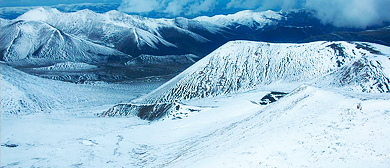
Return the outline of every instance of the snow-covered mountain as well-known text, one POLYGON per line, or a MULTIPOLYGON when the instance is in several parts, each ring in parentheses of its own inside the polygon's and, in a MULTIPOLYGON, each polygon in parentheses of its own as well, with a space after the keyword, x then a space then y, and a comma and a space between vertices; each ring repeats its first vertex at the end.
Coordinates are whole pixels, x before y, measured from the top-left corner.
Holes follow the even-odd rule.
MULTIPOLYGON (((48 6, 46 7, 55 8, 59 10, 59 11, 66 12, 75 12, 81 10, 88 9, 98 13, 104 13, 109 11, 119 9, 117 8, 121 5, 120 4, 114 3, 80 3, 76 4, 60 4, 52 6, 48 6)), ((33 9, 38 8, 35 6, 28 6, 24 7, 23 6, 19 7, 0 7, 0 18, 9 19, 14 19, 33 9)))
MULTIPOLYGON (((133 102, 135 104, 141 104, 152 106, 157 104, 156 108, 150 108, 148 113, 143 112, 143 118, 152 119, 157 119, 153 116, 163 116, 162 112, 168 112, 159 108, 160 104, 170 104, 185 100, 209 97, 234 93, 238 93, 273 85, 288 84, 292 85, 297 84, 308 83, 324 87, 341 88, 348 90, 360 92, 379 93, 383 93, 390 92, 390 48, 376 44, 366 43, 330 42, 317 42, 302 44, 284 44, 257 42, 241 41, 234 41, 226 44, 201 60, 144 98, 133 102)), ((111 116, 115 114, 122 115, 120 108, 116 107, 117 111, 111 109, 111 116)), ((131 109, 123 108, 127 115, 131 109)), ((132 114, 137 114, 137 111, 133 111, 132 114)))
MULTIPOLYGON (((175 19, 155 19, 132 15, 128 15, 117 11, 112 11, 102 14, 96 13, 90 10, 83 10, 72 13, 65 13, 52 8, 37 8, 26 13, 14 20, 19 20, 38 21, 47 23, 65 32, 76 36, 85 39, 111 47, 118 49, 118 50, 131 55, 138 55, 142 53, 149 54, 164 54, 167 50, 172 54, 181 53, 185 53, 183 44, 192 42, 194 44, 210 43, 211 41, 204 37, 186 29, 178 26, 175 19), (177 40, 182 40, 183 38, 187 39, 179 44, 177 40)), ((213 24, 200 24, 196 24, 200 29, 204 29, 216 33, 223 32, 223 29, 213 24)))
POLYGON ((210 17, 204 16, 198 17, 193 20, 209 22, 211 24, 215 24, 233 28, 237 28, 241 26, 246 26, 253 29, 260 29, 265 27, 266 26, 276 25, 276 24, 285 17, 279 12, 269 11, 260 12, 256 12, 249 10, 245 10, 234 14, 224 15, 218 15, 210 17))
MULTIPOLYGON (((211 17, 204 16, 192 19, 188 19, 180 17, 172 19, 162 19, 150 18, 134 15, 130 15, 116 11, 111 11, 104 13, 97 13, 87 9, 71 13, 61 12, 54 8, 40 7, 27 12, 12 21, 12 22, 23 21, 34 21, 46 23, 63 32, 77 37, 82 39, 113 48, 130 55, 137 56, 141 54, 160 55, 193 54, 201 56, 205 56, 223 44, 231 40, 242 39, 256 41, 285 42, 310 41, 311 37, 327 34, 336 31, 357 31, 352 29, 338 28, 328 25, 322 25, 320 21, 312 16, 312 12, 303 10, 288 12, 282 12, 266 11, 262 12, 244 11, 228 15, 219 15, 211 17)), ((376 36, 367 35, 370 36, 363 39, 355 38, 352 40, 363 40, 372 41, 382 44, 381 40, 376 36)), ((342 41, 347 41, 350 39, 346 38, 342 41)))
POLYGON ((0 36, 2 43, 0 44, 1 60, 6 61, 8 65, 19 66, 43 66, 65 61, 93 63, 106 63, 112 60, 130 59, 131 57, 114 49, 93 43, 70 35, 46 23, 34 21, 21 20, 1 27, 2 32, 0 36))
MULTIPOLYGON (((116 11, 111 11, 104 13, 97 13, 87 9, 71 13, 61 12, 57 9, 40 7, 29 11, 13 20, 0 19, 1 31, 0 37, 2 41, 0 45, 1 59, 11 65, 21 67, 23 71, 44 77, 75 82, 81 82, 89 80, 121 81, 150 76, 174 74, 182 71, 190 65, 186 64, 182 66, 162 65, 166 67, 170 66, 175 68, 167 68, 155 67, 143 68, 152 64, 142 61, 137 61, 137 66, 126 65, 127 62, 140 55, 151 55, 157 63, 159 59, 168 57, 153 57, 158 56, 194 54, 202 58, 230 40, 243 39, 256 41, 285 42, 302 42, 331 39, 335 36, 323 35, 338 30, 348 30, 327 25, 323 25, 306 11, 280 12, 267 11, 263 12, 244 11, 229 15, 220 15, 212 17, 200 17, 193 19, 188 19, 180 17, 172 19, 158 19, 126 14, 116 11), (50 71, 37 73, 33 68, 38 68, 64 62, 85 63, 100 67, 93 72, 64 74, 54 74, 50 71)), ((366 31, 366 33, 352 32, 357 34, 350 37, 348 33, 340 40, 345 41, 354 40, 373 41, 380 44, 387 44, 388 29, 384 28, 375 31, 366 31)))
MULTIPOLYGON (((317 42, 302 44, 284 44, 241 41, 234 41, 226 44, 215 51, 173 79, 162 87, 155 94, 162 91, 161 97, 156 99, 152 98, 149 102, 161 102, 195 98, 213 96, 234 92, 250 90, 259 86, 280 83, 307 82, 316 78, 330 74, 337 73, 346 78, 345 80, 359 80, 355 77, 365 77, 376 81, 370 87, 360 89, 363 92, 389 92, 389 79, 390 75, 389 48, 374 44, 338 42, 317 42)), ((344 83, 339 78, 341 85, 347 85, 351 82, 344 83)), ((368 81, 364 80, 359 83, 363 84, 368 81)))

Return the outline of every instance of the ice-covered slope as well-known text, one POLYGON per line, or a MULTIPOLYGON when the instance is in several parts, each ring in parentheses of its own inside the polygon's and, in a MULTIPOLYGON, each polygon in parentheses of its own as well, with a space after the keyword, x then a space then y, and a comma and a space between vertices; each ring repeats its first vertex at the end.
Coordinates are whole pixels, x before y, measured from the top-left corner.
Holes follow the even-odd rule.
MULTIPOLYGON (((382 93, 390 91, 390 69, 389 48, 384 46, 373 44, 338 42, 317 42, 302 44, 284 44, 257 42, 241 41, 234 41, 226 44, 198 62, 159 88, 152 92, 143 99, 132 102, 138 104, 146 104, 150 105, 163 103, 168 104, 178 101, 201 98, 247 91, 266 86, 285 84, 292 84, 313 83, 316 85, 324 87, 341 88, 345 90, 353 90, 359 92, 365 92, 382 93)), ((150 109, 148 113, 144 113, 147 119, 157 119, 152 116, 161 116, 166 110, 161 111, 158 108, 154 109, 150 109)), ((131 113, 139 113, 135 111, 131 113)))
POLYGON ((22 20, 6 25, 1 28, 2 32, 0 36, 1 42, 0 47, 1 55, 1 59, 11 65, 20 66, 37 65, 39 66, 48 65, 60 62, 69 61, 74 62, 97 63, 104 63, 113 60, 130 59, 131 57, 116 50, 81 39, 65 33, 61 30, 57 29, 46 23, 34 21, 26 21, 22 20))

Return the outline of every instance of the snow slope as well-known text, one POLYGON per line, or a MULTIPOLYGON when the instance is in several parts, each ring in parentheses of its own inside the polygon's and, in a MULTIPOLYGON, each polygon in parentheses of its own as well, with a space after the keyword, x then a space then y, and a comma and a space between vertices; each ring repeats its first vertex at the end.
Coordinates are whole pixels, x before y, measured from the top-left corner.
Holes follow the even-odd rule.
POLYGON ((389 47, 372 44, 336 42, 320 42, 304 44, 277 44, 237 41, 226 44, 223 48, 216 51, 161 87, 145 97, 141 97, 144 93, 153 89, 152 85, 137 84, 126 86, 109 84, 79 85, 44 79, 29 75, 13 68, 1 62, 1 167, 7 167, 253 167, 385 167, 390 165, 390 147, 388 142, 390 132, 387 128, 390 123, 390 95, 379 90, 379 84, 388 78, 389 47), (206 88, 212 84, 219 74, 226 75, 226 83, 232 83, 230 90, 218 89, 211 95, 192 93, 188 95, 206 95, 197 97, 184 98, 186 90, 175 90, 177 94, 168 89, 177 88, 176 83, 196 86, 195 78, 206 88), (128 108, 143 109, 137 112, 117 110, 107 116, 122 112, 132 114, 126 118, 114 117, 99 117, 95 115, 116 104, 115 108, 128 108), (263 97, 272 91, 285 92, 287 95, 268 105, 259 105, 263 97), (256 86, 242 80, 240 87, 234 83, 239 76, 251 76, 252 72, 261 72, 257 79, 266 79, 270 81, 258 80, 256 86), (152 103, 158 100, 167 100, 165 104, 172 107, 165 113, 154 113, 150 111, 157 108, 156 104, 135 104, 148 102, 152 103), (369 79, 360 83, 368 90, 349 91, 345 88, 360 88, 354 85, 361 79, 369 79), (266 72, 249 68, 255 64, 260 64, 258 68, 267 69, 265 65, 270 67, 266 72), (152 119, 155 114, 160 115, 158 119, 151 122, 139 118, 152 119), (263 57, 268 59, 263 67, 261 61, 263 57), (160 96, 167 91, 169 97, 160 96), (170 100, 166 98, 175 97, 179 99, 170 100), (246 60, 255 60, 253 64, 246 60), (374 79, 380 83, 371 83, 374 79), (127 104, 131 100, 136 103, 127 104), (198 76, 191 76, 194 72, 198 76))
MULTIPOLYGON (((389 123, 390 101, 388 95, 379 95, 377 100, 368 100, 363 97, 353 98, 333 92, 307 86, 301 86, 277 102, 266 107, 253 110, 250 116, 225 125, 217 129, 211 130, 201 136, 194 137, 165 146, 155 150, 164 151, 174 147, 178 151, 168 152, 171 156, 164 164, 149 163, 154 166, 177 167, 266 167, 385 167, 390 164, 389 154, 390 148, 387 142, 390 134, 386 127, 389 123)), ((228 113, 233 111, 226 110, 223 112, 228 113)))
MULTIPOLYGON (((4 117, 12 114, 23 115, 35 113, 53 113, 57 114, 64 109, 69 109, 82 107, 88 105, 88 108, 94 108, 102 106, 106 107, 109 104, 114 104, 129 101, 144 94, 157 87, 155 83, 151 83, 147 86, 139 85, 135 84, 130 86, 112 85, 80 85, 40 78, 15 69, 2 62, 1 64, 1 115, 4 117)), ((76 115, 82 115, 82 112, 77 110, 73 112, 76 115)))
MULTIPOLYGON (((383 52, 374 54, 363 48, 359 48, 360 43, 334 42, 316 42, 304 44, 284 44, 241 41, 234 41, 226 44, 215 51, 152 93, 146 100, 149 102, 160 102, 187 99, 198 98, 212 96, 234 92, 245 91, 266 85, 271 85, 281 83, 309 82, 314 79, 322 81, 327 81, 322 79, 324 75, 329 75, 335 77, 334 73, 339 73, 338 78, 346 77, 351 73, 350 80, 358 81, 358 77, 364 77, 372 82, 362 80, 361 84, 368 84, 359 91, 368 92, 388 92, 389 88, 390 68, 388 67, 389 63, 389 48, 373 44, 363 44, 383 52), (361 69, 352 71, 344 72, 358 65, 361 69), (364 73, 373 73, 369 75, 364 75, 364 73), (384 86, 382 88, 379 83, 384 86)), ((344 82, 340 79, 335 82, 336 87, 343 86, 352 88, 351 82, 344 82)))
MULTIPOLYGON (((149 112, 142 112, 141 118, 152 120, 162 117, 164 112, 169 114, 169 110, 161 109, 158 104, 168 104, 190 99, 196 99, 243 92, 263 87, 281 84, 299 85, 305 83, 311 83, 317 86, 335 88, 359 92, 382 93, 390 92, 390 69, 389 48, 381 45, 360 43, 334 42, 317 42, 302 44, 284 44, 257 42, 241 41, 234 41, 226 44, 204 58, 162 86, 152 92, 142 99, 135 100, 131 103, 137 104, 156 105, 156 107, 149 110, 149 112)), ((116 110, 110 109, 110 116, 119 115, 139 113, 138 109, 116 108, 116 110)))
POLYGON ((1 146, 1 165, 7 167, 140 167, 372 167, 385 167, 390 164, 389 154, 390 148, 388 141, 390 133, 386 128, 390 123, 390 97, 386 94, 359 94, 352 92, 345 93, 334 90, 327 90, 305 85, 293 90, 282 87, 278 89, 291 93, 276 102, 266 106, 261 106, 252 102, 259 101, 267 92, 258 90, 240 94, 231 94, 224 96, 187 101, 187 106, 194 106, 203 105, 199 111, 195 111, 187 118, 149 123, 135 118, 97 118, 70 116, 66 115, 60 116, 53 114, 48 115, 37 114, 17 117, 11 116, 2 118, 1 127, 1 145, 7 145, 15 144, 19 146, 13 148, 1 146))

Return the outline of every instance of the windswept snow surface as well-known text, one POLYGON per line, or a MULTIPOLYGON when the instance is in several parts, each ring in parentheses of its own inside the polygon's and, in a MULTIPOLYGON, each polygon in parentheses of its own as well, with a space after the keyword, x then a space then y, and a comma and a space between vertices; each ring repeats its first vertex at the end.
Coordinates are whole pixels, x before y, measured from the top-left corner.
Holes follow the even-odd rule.
POLYGON ((14 114, 19 115, 24 115, 34 113, 61 113, 67 110, 71 111, 76 115, 91 115, 91 113, 84 112, 76 110, 72 111, 71 109, 77 109, 81 107, 96 109, 97 108, 107 108, 111 104, 126 102, 143 95, 149 91, 157 87, 160 83, 139 84, 127 85, 114 84, 80 85, 40 78, 15 69, 2 62, 1 65, 1 112, 3 116, 6 116, 14 114))
MULTIPOLYGON (((259 90, 238 94, 186 101, 186 105, 177 109, 184 113, 188 107, 200 107, 198 111, 191 112, 190 117, 180 119, 155 122, 149 122, 135 118, 96 118, 67 115, 44 114, 40 113, 29 115, 2 117, 1 128, 1 145, 18 145, 16 148, 1 146, 1 165, 5 167, 159 167, 387 167, 390 163, 390 146, 388 142, 390 131, 386 128, 390 123, 390 96, 386 94, 375 94, 347 92, 320 89, 315 87, 304 85, 294 90, 280 87, 279 90, 290 93, 276 102, 266 106, 255 104, 269 91, 259 90)), ((93 108, 88 111, 98 110, 100 108, 93 108)))

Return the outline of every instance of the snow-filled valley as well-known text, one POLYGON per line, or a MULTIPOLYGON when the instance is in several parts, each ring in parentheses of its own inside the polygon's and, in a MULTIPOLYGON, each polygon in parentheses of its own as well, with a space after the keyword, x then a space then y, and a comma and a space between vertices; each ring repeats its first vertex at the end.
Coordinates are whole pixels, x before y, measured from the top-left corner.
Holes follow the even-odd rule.
MULTIPOLYGON (((389 89, 390 67, 390 47, 369 43, 319 42, 300 44, 283 44, 241 41, 234 41, 226 44, 196 63, 188 69, 169 81, 145 81, 119 84, 109 83, 76 84, 35 77, 1 62, 1 167, 263 167, 388 167, 390 163, 390 132, 387 128, 390 124, 390 100, 389 89)), ((94 68, 91 64, 62 63, 48 67, 60 70, 94 68)), ((141 60, 134 60, 128 64, 157 59, 147 55, 141 60)), ((192 60, 193 56, 188 56, 188 60, 192 60)), ((174 61, 176 57, 168 57, 174 61)))

